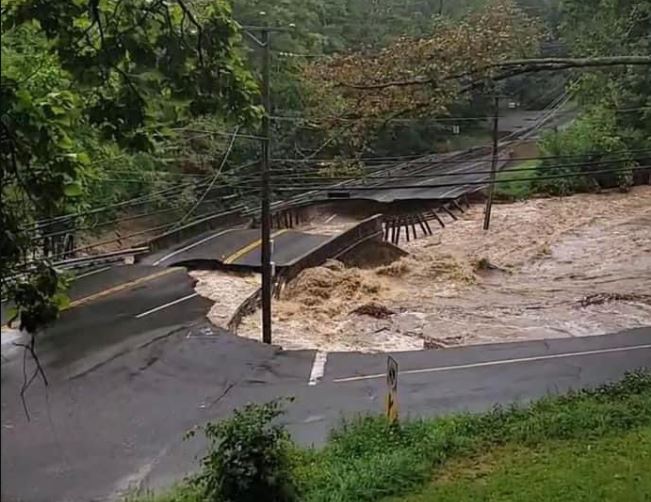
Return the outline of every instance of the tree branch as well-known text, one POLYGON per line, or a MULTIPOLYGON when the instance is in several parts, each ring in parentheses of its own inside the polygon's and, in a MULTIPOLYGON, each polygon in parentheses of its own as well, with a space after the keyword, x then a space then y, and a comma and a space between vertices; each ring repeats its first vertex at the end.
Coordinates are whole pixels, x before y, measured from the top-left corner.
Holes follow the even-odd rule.
POLYGON ((540 65, 561 65, 564 67, 589 67, 606 66, 629 65, 647 65, 651 64, 651 56, 607 56, 605 57, 569 58, 546 58, 530 59, 510 60, 504 61, 490 65, 485 68, 496 67, 505 67, 525 65, 533 67, 540 65))
POLYGON ((14 343, 15 346, 21 347, 24 349, 23 360, 23 384, 21 388, 20 395, 24 411, 28 421, 31 419, 25 398, 25 394, 38 375, 41 376, 43 382, 46 387, 50 384, 49 383, 46 376, 36 352, 36 338, 34 334, 30 334, 30 339, 29 343, 14 343), (27 379, 26 364, 28 351, 31 356, 36 366, 33 373, 29 379, 27 379))
MULTIPOLYGON (((626 65, 651 65, 651 56, 614 56, 612 57, 580 58, 546 58, 511 60, 495 63, 461 74, 446 76, 441 80, 452 80, 467 77, 496 68, 505 68, 520 67, 520 70, 514 72, 513 75, 528 73, 574 68, 591 67, 602 67, 626 65)), ((423 76, 408 80, 403 80, 366 84, 340 83, 336 85, 361 90, 379 90, 391 87, 401 87, 423 85, 434 83, 436 79, 423 76)), ((503 74, 502 78, 508 78, 509 74, 503 74)))
POLYGON ((379 90, 391 87, 401 87, 421 85, 429 84, 434 82, 434 79, 425 77, 417 77, 417 78, 408 80, 394 81, 372 84, 356 84, 341 82, 336 85, 354 89, 363 90, 379 90))
POLYGON ((202 53, 203 41, 203 32, 201 24, 197 21, 194 15, 190 9, 185 4, 183 0, 177 0, 178 5, 180 6, 182 10, 187 16, 192 24, 194 25, 197 30, 197 51, 201 68, 204 68, 203 51, 202 53))

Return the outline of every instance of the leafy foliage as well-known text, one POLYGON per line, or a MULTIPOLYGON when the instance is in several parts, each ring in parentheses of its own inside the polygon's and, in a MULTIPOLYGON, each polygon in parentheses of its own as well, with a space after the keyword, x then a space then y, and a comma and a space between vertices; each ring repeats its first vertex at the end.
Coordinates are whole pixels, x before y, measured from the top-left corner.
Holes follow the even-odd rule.
POLYGON ((67 279, 58 275, 52 268, 40 264, 41 269, 31 275, 30 280, 18 282, 13 293, 16 307, 10 315, 9 324, 15 319, 20 317, 21 329, 31 333, 36 332, 40 327, 48 325, 56 319, 60 310, 68 305, 69 301, 65 293, 68 283, 67 279))
POLYGON ((308 66, 305 77, 310 82, 315 104, 329 103, 332 121, 350 118, 361 119, 375 119, 409 113, 424 114, 442 114, 457 99, 460 88, 458 79, 475 70, 487 78, 492 73, 488 70, 481 71, 497 61, 514 56, 524 56, 536 48, 540 29, 509 0, 496 0, 460 20, 437 18, 433 20, 433 35, 426 38, 400 38, 377 53, 359 52, 336 57, 308 66))
MULTIPOLYGON (((542 153, 547 156, 571 156, 571 163, 584 163, 588 166, 564 167, 568 162, 567 158, 549 159, 540 165, 540 174, 586 174, 583 176, 537 182, 537 189, 554 194, 564 194, 604 187, 629 187, 635 177, 634 172, 625 169, 647 164, 651 147, 651 66, 641 66, 622 69, 584 71, 576 78, 571 90, 583 109, 582 115, 565 130, 545 136, 540 143, 542 153), (611 174, 590 175, 590 171, 616 169, 622 171, 611 174), (607 160, 619 159, 610 165, 607 160), (589 167, 596 160, 600 164, 589 167)), ((651 51, 651 41, 647 35, 651 30, 651 3, 645 0, 635 0, 627 2, 615 2, 608 0, 567 0, 561 4, 559 29, 573 54, 600 56, 624 54, 631 55, 648 55, 651 51)))
POLYGON ((249 404, 241 410, 236 410, 233 417, 217 424, 210 423, 203 429, 210 443, 210 450, 202 461, 202 470, 193 483, 201 489, 204 501, 237 502, 257 502, 261 501, 288 502, 298 499, 292 475, 290 456, 290 441, 287 433, 282 426, 272 423, 283 413, 278 400, 261 405, 249 404))
POLYGON ((3 295, 16 296, 16 282, 5 282, 6 278, 30 260, 42 261, 41 252, 35 247, 34 230, 36 221, 64 214, 72 207, 87 204, 98 181, 107 177, 96 163, 136 152, 153 154, 158 144, 174 136, 173 131, 206 114, 241 123, 253 123, 259 116, 259 108, 253 104, 257 88, 240 54, 239 29, 226 2, 218 1, 192 6, 181 0, 169 2, 158 0, 12 0, 3 5, 2 16, 3 45, 1 95, 3 107, 1 120, 2 216, 3 229, 2 258, 3 295))
POLYGON ((626 188, 632 184, 632 167, 636 166, 635 157, 628 147, 617 126, 617 120, 612 109, 597 107, 581 117, 566 131, 547 133, 539 143, 541 154, 545 157, 537 168, 537 172, 541 179, 535 182, 534 186, 538 191, 554 195, 565 195, 577 192, 583 192, 601 188, 611 188, 615 186, 626 188), (614 173, 590 173, 614 169, 614 173), (569 175, 553 179, 543 179, 549 176, 569 175))

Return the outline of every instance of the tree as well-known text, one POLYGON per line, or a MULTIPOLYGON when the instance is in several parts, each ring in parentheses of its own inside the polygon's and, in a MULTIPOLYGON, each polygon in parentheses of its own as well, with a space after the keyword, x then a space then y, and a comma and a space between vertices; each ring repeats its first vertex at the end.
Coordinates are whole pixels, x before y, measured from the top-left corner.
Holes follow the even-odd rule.
MULTIPOLYGON (((571 91, 582 108, 581 116, 564 131, 546 135, 539 144, 545 156, 561 156, 572 155, 573 162, 587 164, 598 161, 599 168, 587 166, 569 169, 572 173, 583 172, 586 176, 570 178, 566 180, 541 183, 540 188, 551 193, 565 193, 597 187, 628 186, 642 172, 629 170, 637 164, 648 165, 648 152, 651 147, 651 34, 651 3, 647 0, 616 1, 606 0, 567 0, 561 4, 559 29, 571 53, 587 61, 639 61, 640 65, 588 67, 575 76, 571 91), (590 171, 610 169, 617 172, 594 175, 590 171), (616 158, 617 162, 607 163, 616 158)), ((563 160, 548 159, 540 167, 540 173, 545 174, 569 171, 561 166, 563 160)))
POLYGON ((651 39, 648 35, 651 31, 651 3, 647 0, 632 0, 623 2, 607 0, 568 0, 562 3, 560 30, 572 53, 583 56, 622 56, 646 58, 648 62, 644 65, 615 68, 596 69, 582 73, 577 80, 574 89, 576 96, 585 107, 600 106, 629 110, 617 116, 617 122, 623 128, 632 127, 640 131, 646 131, 645 138, 637 138, 643 142, 651 136, 651 116, 647 108, 651 103, 651 39))
POLYGON ((458 99, 461 87, 458 78, 474 71, 481 78, 491 77, 491 64, 513 57, 524 57, 536 50, 540 32, 536 23, 508 0, 496 0, 458 20, 438 18, 433 19, 433 35, 425 38, 401 38, 379 51, 364 51, 334 57, 324 62, 316 62, 306 69, 306 78, 311 84, 315 103, 322 111, 324 102, 330 104, 329 112, 333 123, 353 119, 360 121, 362 131, 367 130, 368 124, 391 117, 410 115, 433 115, 445 113, 448 107, 458 99))
POLYGON ((9 0, 2 6, 3 61, 1 86, 2 112, 1 122, 2 228, 1 267, 3 298, 14 298, 21 327, 32 333, 57 317, 59 281, 51 266, 34 246, 32 232, 37 221, 64 213, 68 204, 83 194, 85 179, 92 174, 92 156, 101 148, 126 152, 153 152, 157 144, 173 136, 173 131, 199 116, 211 115, 239 123, 253 123, 261 113, 254 103, 257 87, 240 54, 239 26, 232 18, 230 6, 222 0, 192 6, 182 0, 9 0), (39 59, 31 69, 19 56, 31 48, 36 50, 39 59), (57 84, 54 91, 50 90, 53 79, 57 84))

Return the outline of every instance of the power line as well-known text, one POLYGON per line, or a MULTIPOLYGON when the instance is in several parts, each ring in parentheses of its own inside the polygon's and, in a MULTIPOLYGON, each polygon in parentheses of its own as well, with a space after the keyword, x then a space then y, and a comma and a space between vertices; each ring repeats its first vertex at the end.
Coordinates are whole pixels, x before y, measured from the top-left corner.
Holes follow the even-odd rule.
MULTIPOLYGON (((449 116, 425 118, 425 117, 385 119, 379 118, 373 120, 381 122, 391 121, 389 122, 415 123, 428 123, 452 122, 475 121, 488 121, 495 117, 491 115, 484 115, 480 116, 449 116)), ((308 122, 313 123, 325 118, 289 116, 279 116, 278 115, 270 117, 277 121, 302 122, 308 122)), ((643 106, 634 108, 613 110, 617 113, 628 113, 636 111, 649 110, 651 106, 643 106)), ((569 110, 561 112, 557 112, 556 115, 569 115, 576 114, 577 110, 569 110)), ((330 117, 325 119, 337 120, 351 122, 355 122, 356 119, 330 117)), ((537 112, 534 110, 526 110, 518 109, 519 113, 526 112, 537 112)), ((501 118, 510 118, 504 116, 501 118)))
MULTIPOLYGON (((341 161, 360 161, 364 162, 375 161, 386 161, 407 159, 416 161, 421 159, 439 164, 455 164, 469 162, 469 159, 432 159, 426 158, 436 155, 446 155, 438 153, 431 153, 429 154, 418 154, 402 156, 386 157, 363 157, 333 158, 327 159, 323 158, 317 159, 287 159, 279 158, 273 159, 274 162, 289 163, 304 163, 309 162, 320 163, 329 163, 341 161)), ((581 158, 591 156, 589 155, 601 156, 605 154, 623 154, 646 152, 651 151, 648 147, 641 149, 634 149, 615 152, 605 152, 595 151, 582 154, 575 154, 544 156, 520 157, 513 157, 508 160, 514 162, 519 161, 538 160, 543 161, 548 160, 568 158, 581 158)), ((483 162, 490 162, 490 160, 486 160, 483 162)))
MULTIPOLYGON (((350 180, 361 179, 370 181, 377 180, 408 179, 421 178, 425 179, 441 177, 449 177, 475 175, 490 174, 491 170, 485 170, 481 171, 440 172, 434 172, 427 174, 372 175, 361 178, 360 175, 353 174, 349 176, 321 176, 316 174, 309 176, 299 174, 284 176, 283 179, 295 179, 300 181, 305 180, 350 180)), ((591 162, 563 164, 555 164, 546 167, 549 169, 553 169, 579 167, 588 167, 602 165, 606 165, 633 161, 627 158, 625 159, 615 159, 591 162)), ((518 168, 509 168, 500 170, 500 173, 504 173, 536 171, 542 171, 541 166, 518 168)), ((636 159, 642 161, 651 160, 651 157, 636 159)), ((508 159, 497 159, 503 161, 508 159)))
MULTIPOLYGON (((170 229, 176 224, 172 222, 151 227, 125 235, 111 239, 98 242, 92 244, 55 254, 47 257, 47 259, 52 259, 61 258, 69 254, 75 254, 82 251, 86 251, 104 245, 109 244, 148 233, 154 231, 170 229)), ((230 209, 219 213, 210 213, 198 216, 187 224, 191 224, 205 217, 216 217, 230 214, 237 210, 244 207, 240 205, 234 209, 230 209)), ((25 267, 38 262, 34 261, 22 264, 25 267)))
MULTIPOLYGON (((232 137, 232 131, 228 132, 191 128, 187 127, 185 128, 178 128, 172 130, 179 131, 184 131, 194 133, 198 133, 201 135, 196 137, 202 137, 214 135, 232 137)), ((265 138, 261 136, 246 134, 238 134, 238 139, 247 139, 259 141, 265 138)))
POLYGON ((222 171, 230 154, 232 149, 239 130, 241 126, 237 126, 234 130, 230 141, 227 149, 223 157, 219 167, 215 173, 210 183, 199 199, 197 201, 178 222, 177 225, 182 224, 202 202, 206 196, 214 186, 222 171))
POLYGON ((494 182, 486 181, 477 181, 431 184, 405 185, 396 185, 386 186, 382 185, 372 186, 348 186, 341 188, 319 185, 295 187, 274 187, 280 191, 300 191, 308 189, 311 191, 327 191, 331 190, 360 191, 372 191, 387 190, 410 189, 439 188, 447 188, 480 185, 485 186, 494 183, 502 183, 532 181, 587 176, 593 176, 599 174, 606 174, 622 172, 627 172, 650 168, 651 164, 640 166, 616 169, 592 171, 577 173, 567 173, 556 175, 542 176, 530 178, 515 178, 496 180, 494 182))
MULTIPOLYGON (((31 242, 38 242, 48 238, 69 234, 72 232, 76 232, 96 229, 123 222, 136 220, 162 214, 182 211, 183 207, 173 207, 126 216, 121 216, 114 219, 99 222, 95 224, 82 227, 76 227, 73 229, 66 229, 35 236, 31 238, 31 242)), ((203 200, 201 204, 207 204, 219 202, 223 202, 225 199, 232 198, 232 195, 220 198, 203 200)), ((197 218, 211 214, 211 212, 197 214, 197 218)))
MULTIPOLYGON (((145 204, 154 200, 158 197, 194 186, 198 188, 205 185, 206 181, 196 183, 189 181, 184 181, 161 190, 152 192, 148 194, 130 199, 94 208, 78 213, 63 215, 47 219, 38 220, 36 226, 20 229, 23 230, 38 230, 40 226, 46 226, 49 224, 58 223, 79 218, 85 216, 89 216, 93 214, 99 214, 116 209, 145 204)), ((252 160, 234 167, 229 173, 234 173, 244 168, 257 164, 260 160, 252 160)), ((231 185, 219 185, 220 188, 226 188, 231 185)))

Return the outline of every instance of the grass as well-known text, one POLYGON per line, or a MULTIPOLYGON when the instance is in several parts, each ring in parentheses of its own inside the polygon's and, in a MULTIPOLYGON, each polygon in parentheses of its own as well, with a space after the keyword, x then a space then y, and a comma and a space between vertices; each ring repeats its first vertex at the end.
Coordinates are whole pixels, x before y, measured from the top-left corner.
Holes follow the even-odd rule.
MULTIPOLYGON (((649 428, 651 424, 651 373, 642 372, 629 375, 619 383, 557 397, 548 397, 525 407, 496 408, 490 412, 476 415, 465 414, 433 419, 403 421, 399 426, 392 426, 380 417, 361 417, 337 427, 324 449, 294 448, 294 476, 302 493, 301 500, 312 502, 376 501, 391 496, 405 496, 428 487, 424 492, 406 501, 447 500, 487 500, 495 494, 503 500, 526 500, 515 498, 520 494, 508 492, 509 471, 519 475, 510 487, 527 486, 532 490, 532 501, 542 490, 542 476, 548 472, 551 485, 560 495, 573 477, 562 469, 576 468, 576 484, 594 483, 592 471, 599 481, 617 475, 635 477, 648 463, 649 428), (645 444, 647 452, 646 464, 626 470, 623 465, 630 465, 644 456, 645 444), (617 453, 619 447, 628 448, 626 456, 617 453), (546 467, 555 465, 557 451, 559 468, 551 470, 546 467), (483 488, 480 475, 483 471, 487 473, 483 488), (477 457, 484 452, 494 452, 494 456, 477 457), (580 452, 585 452, 580 461, 572 461, 580 452), (430 482, 438 471, 437 481, 430 482)), ((203 499, 180 486, 175 497, 142 499, 138 502, 197 502, 203 499)), ((603 488, 616 496, 619 484, 614 482, 603 488)), ((633 498, 605 500, 637 500, 633 498)))
POLYGON ((526 171, 508 172, 502 171, 497 173, 496 180, 514 180, 509 182, 498 183, 495 187, 495 197, 501 200, 518 200, 525 199, 531 196, 533 192, 533 182, 530 180, 535 176, 536 170, 532 170, 538 166, 538 160, 530 160, 513 166, 507 167, 507 171, 510 169, 531 169, 526 171))
POLYGON ((550 500, 579 502, 608 501, 624 501, 631 502, 651 499, 651 426, 620 435, 595 439, 584 439, 565 441, 552 441, 534 448, 512 445, 499 447, 486 454, 453 462, 436 475, 436 479, 420 493, 416 495, 393 499, 394 502, 444 502, 504 501, 541 502, 550 500))

